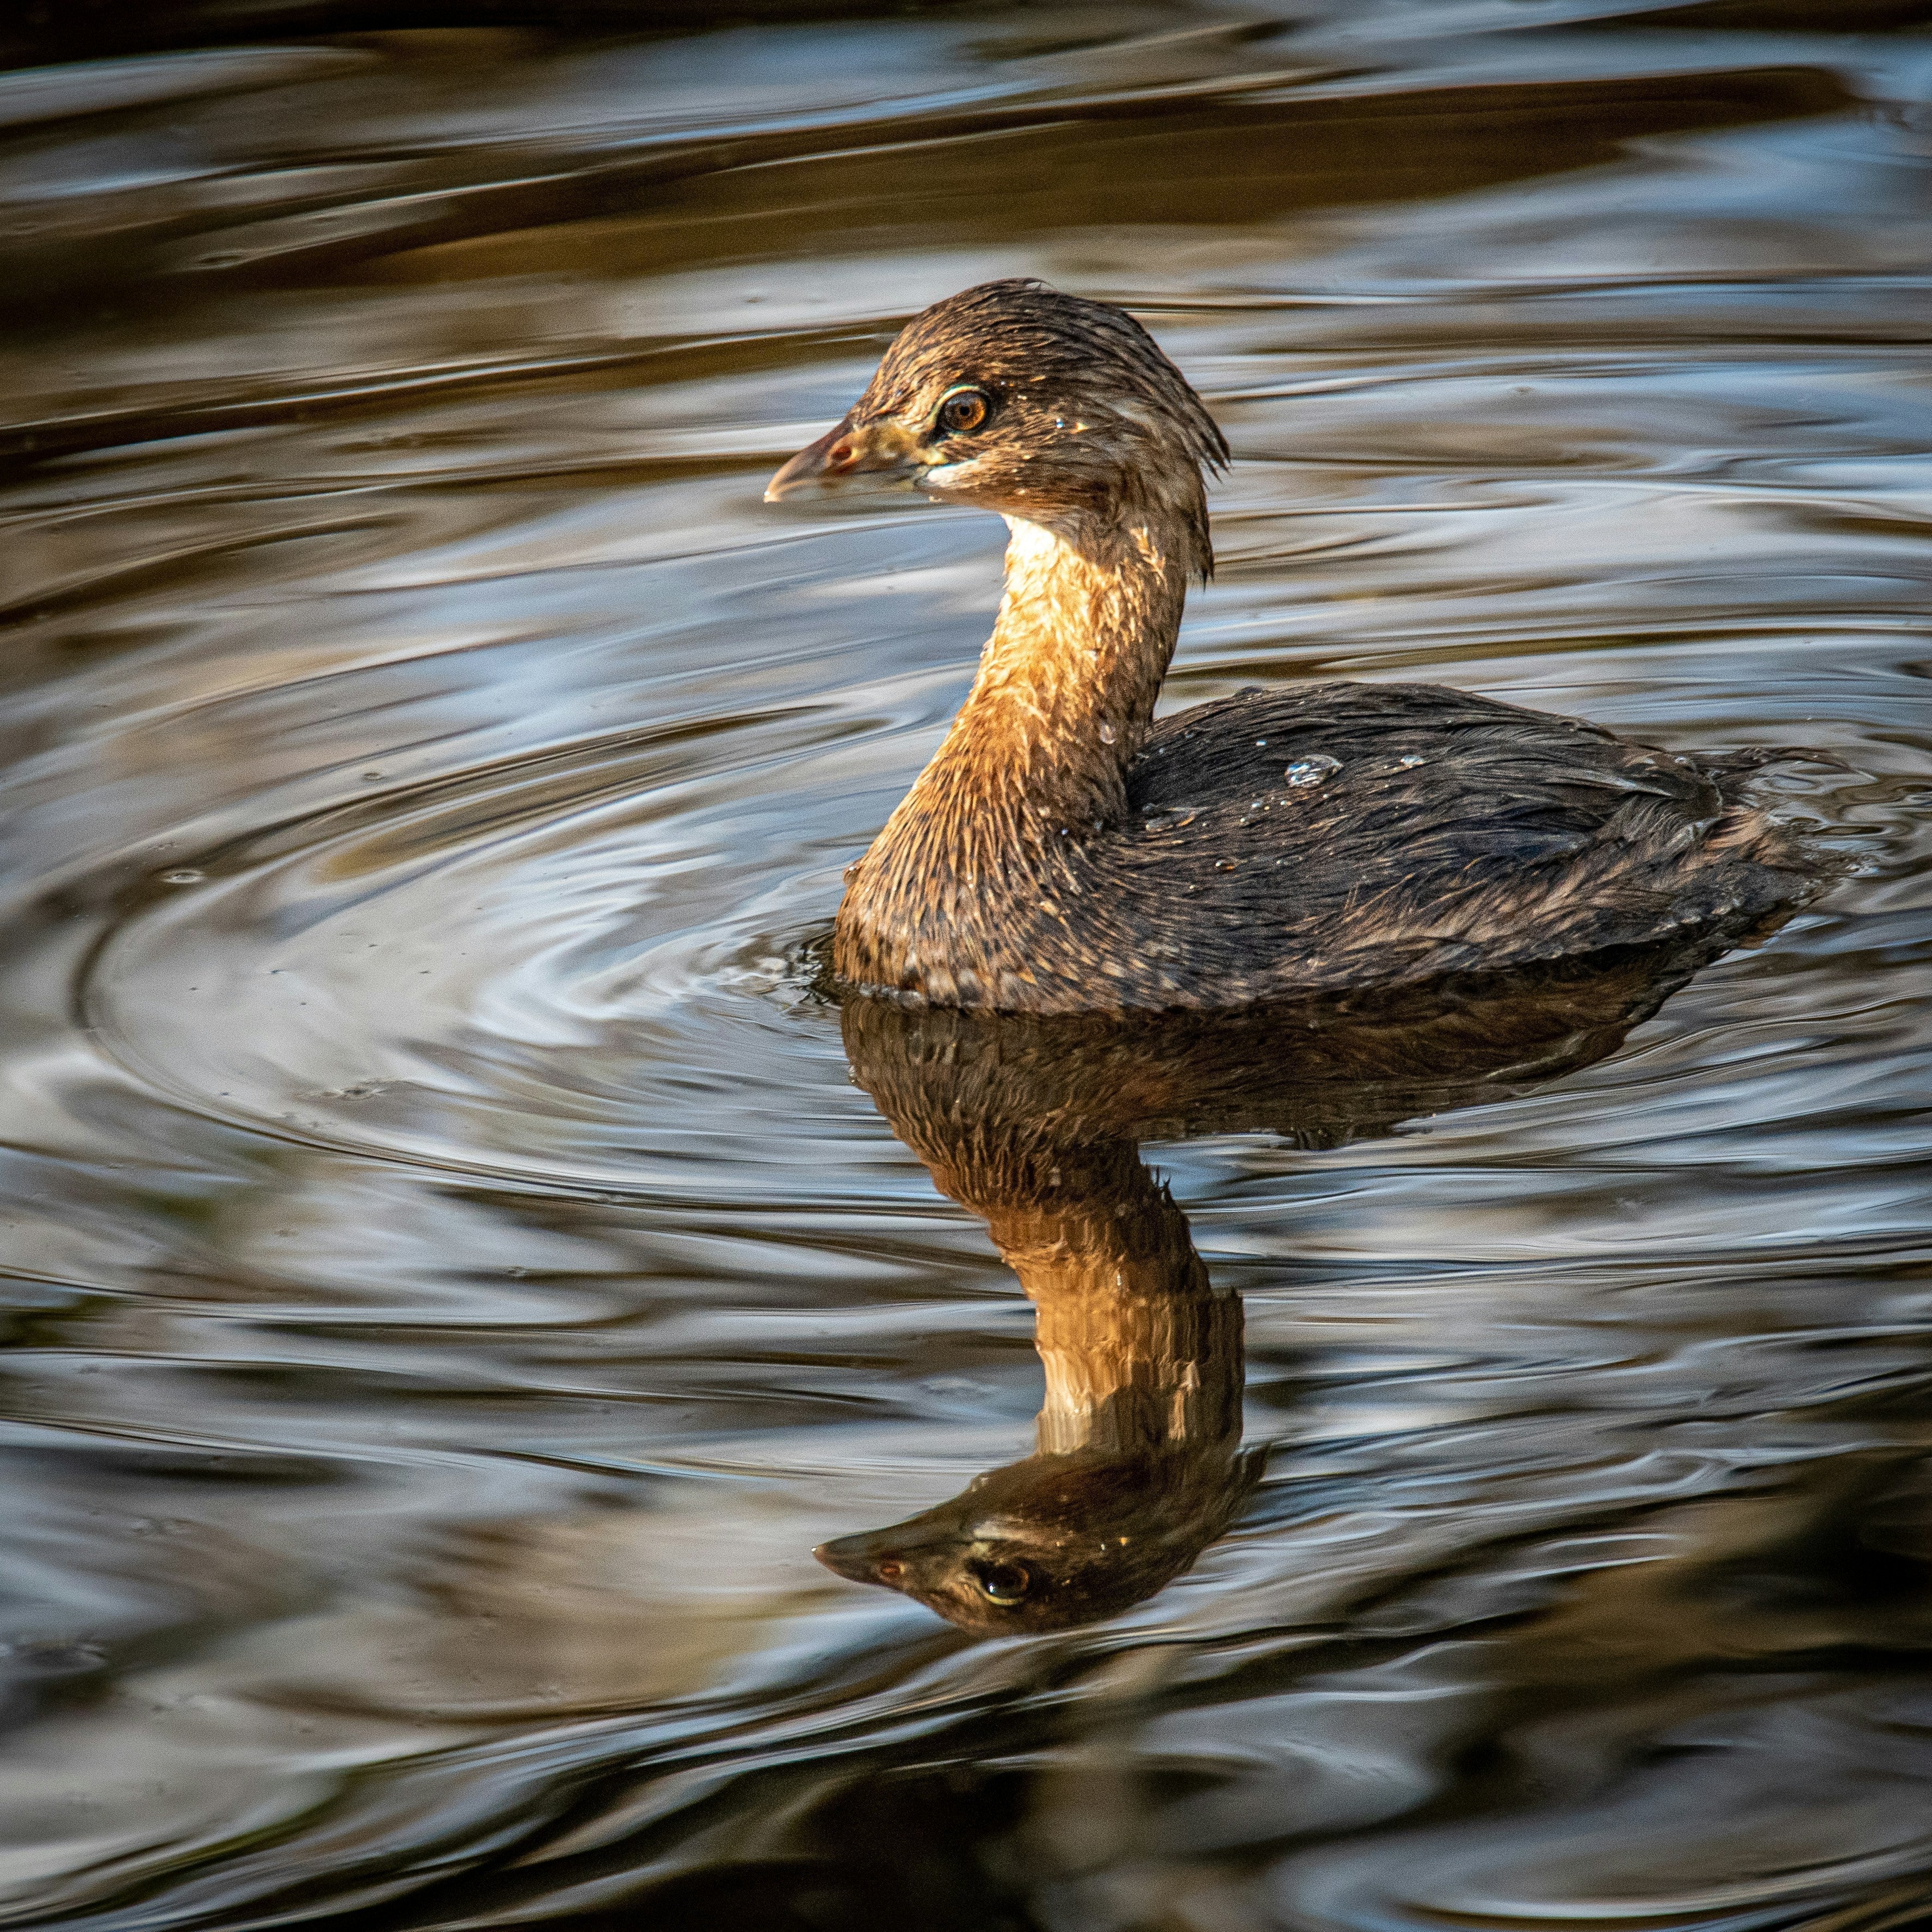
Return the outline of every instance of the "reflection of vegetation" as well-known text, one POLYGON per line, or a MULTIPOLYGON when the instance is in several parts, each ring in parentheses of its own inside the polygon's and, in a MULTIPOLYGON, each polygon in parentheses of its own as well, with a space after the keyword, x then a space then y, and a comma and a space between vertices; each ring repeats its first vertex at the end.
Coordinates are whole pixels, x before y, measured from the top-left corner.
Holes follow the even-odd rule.
MULTIPOLYGON (((1286 68, 1230 40, 1191 87, 1151 86, 1106 58, 1121 22, 1106 20, 1092 55, 1010 35, 964 58, 943 21, 922 36, 902 16, 955 12, 958 0, 738 0, 728 9, 619 0, 98 0, 84 7, 7 9, 0 24, 0 67, 320 34, 383 33, 376 47, 336 49, 338 62, 236 70, 206 92, 247 101, 248 112, 197 118, 190 139, 215 142, 202 186, 170 165, 115 182, 112 218, 76 225, 62 196, 12 201, 3 308, 70 319, 82 296, 168 289, 190 304, 262 284, 587 275, 597 282, 719 261, 798 260, 898 241, 919 248, 1023 245, 1029 238, 1122 223, 1190 230, 1269 223, 1312 210, 1448 195, 1616 162, 1636 140, 1840 112, 1854 104, 1837 75, 1799 63, 1693 74, 1644 73, 1404 87, 1336 84, 1360 50, 1300 36, 1286 68), (797 100, 724 136, 700 108, 674 136, 592 94, 558 123, 558 104, 497 124, 488 139, 450 138, 446 116, 500 88, 520 94, 611 34, 764 24, 766 45, 814 20, 876 18, 896 52, 918 42, 922 59, 893 85, 797 100)), ((533 337, 582 347, 580 296, 567 289, 544 326, 454 306, 417 319, 437 346, 416 369, 430 384, 547 377, 528 352, 533 337), (506 367, 462 369, 482 349, 491 336, 506 367)), ((205 429, 286 417, 293 400, 282 362, 252 400, 222 368, 191 406, 205 429)), ((141 434, 112 409, 53 428, 37 412, 28 448, 44 455, 49 434, 86 447, 141 434)), ((107 77, 64 100, 63 114, 144 108, 107 77)), ((373 400, 367 367, 320 406, 362 413, 373 400)))
POLYGON ((966 1629, 1013 1634, 1087 1624, 1148 1597, 1187 1568, 1229 1526, 1258 1474, 1258 1457, 1241 1452, 1242 1322, 1238 1300, 1212 1287, 1179 1208, 1138 1156, 1139 1140, 1267 1127, 1303 1145, 1332 1145, 1412 1116, 1506 1096, 1604 1057, 1732 934, 1690 951, 1660 950, 1532 973, 1468 979, 1372 1000, 1340 998, 1224 1016, 1135 1021, 988 1017, 854 1000, 844 1007, 844 1040, 856 1076, 945 1192, 986 1218, 994 1240, 1036 1304, 1047 1389, 1034 1455, 982 1475, 958 1497, 902 1523, 825 1545, 820 1558, 843 1576, 900 1588, 966 1629))

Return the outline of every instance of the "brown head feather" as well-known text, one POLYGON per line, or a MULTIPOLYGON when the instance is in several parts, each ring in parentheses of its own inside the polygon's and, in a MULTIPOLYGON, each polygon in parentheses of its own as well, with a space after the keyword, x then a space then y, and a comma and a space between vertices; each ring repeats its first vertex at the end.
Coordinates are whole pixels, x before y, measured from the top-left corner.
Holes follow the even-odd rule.
POLYGON ((1081 547, 1144 517, 1180 523, 1192 540, 1194 566, 1204 576, 1212 567, 1202 470, 1221 470, 1229 459, 1226 439, 1186 379, 1135 319, 1112 304, 1066 294, 1037 280, 1011 279, 980 284, 933 305, 913 319, 894 342, 852 414, 856 424, 891 421, 915 440, 930 467, 921 485, 934 494, 1045 525, 1081 547), (981 392, 990 404, 984 422, 970 433, 946 430, 938 413, 946 397, 964 388, 981 392))

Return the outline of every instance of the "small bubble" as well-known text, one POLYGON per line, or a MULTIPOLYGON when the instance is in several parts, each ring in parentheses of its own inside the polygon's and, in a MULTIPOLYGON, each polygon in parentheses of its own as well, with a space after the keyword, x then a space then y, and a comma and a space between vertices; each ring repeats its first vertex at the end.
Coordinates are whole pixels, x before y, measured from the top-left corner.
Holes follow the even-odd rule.
POLYGON ((1413 770, 1422 766, 1427 761, 1421 756, 1413 753, 1402 755, 1398 760, 1400 768, 1406 770, 1413 770))
POLYGON ((1238 861, 1231 858, 1223 858, 1215 862, 1215 870, 1224 872, 1231 872, 1237 868, 1238 861))
POLYGON ((1288 784, 1293 787, 1307 787, 1324 783, 1340 766, 1341 760, 1326 754, 1314 754, 1295 760, 1286 767, 1283 776, 1288 784))
POLYGON ((168 872, 160 875, 164 883, 176 885, 187 885, 203 882, 206 874, 200 870, 190 868, 184 868, 168 872))
POLYGON ((1115 743, 1117 736, 1114 728, 1109 724, 1103 722, 1099 726, 1099 736, 1102 743, 1110 745, 1115 743))
POLYGON ((1266 748, 1269 742, 1266 738, 1258 738, 1254 742, 1257 748, 1266 748))
POLYGON ((365 780, 371 780, 380 778, 384 775, 380 770, 369 769, 363 771, 360 776, 365 780))

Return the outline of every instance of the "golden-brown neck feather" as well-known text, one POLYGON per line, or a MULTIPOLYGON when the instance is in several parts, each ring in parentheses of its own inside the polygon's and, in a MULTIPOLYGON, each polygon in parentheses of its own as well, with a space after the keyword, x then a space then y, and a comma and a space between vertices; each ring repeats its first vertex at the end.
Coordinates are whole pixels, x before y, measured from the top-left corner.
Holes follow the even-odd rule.
POLYGON ((1087 518, 1054 530, 1011 517, 1004 599, 971 691, 939 750, 850 877, 835 936, 835 965, 850 981, 945 1000, 999 998, 999 976, 1026 969, 1010 952, 1018 915, 1059 892, 1078 892, 1077 855, 1081 839, 1125 820, 1126 770, 1144 740, 1177 637, 1189 574, 1204 565, 1190 505, 1154 508, 1096 532, 1087 518))

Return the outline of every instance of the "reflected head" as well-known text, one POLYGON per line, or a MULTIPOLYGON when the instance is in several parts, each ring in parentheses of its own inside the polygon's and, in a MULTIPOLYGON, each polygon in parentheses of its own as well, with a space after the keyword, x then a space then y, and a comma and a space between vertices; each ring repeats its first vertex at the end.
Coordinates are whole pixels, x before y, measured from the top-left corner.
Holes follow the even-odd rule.
POLYGON ((987 1473, 956 1498, 893 1526, 826 1543, 814 1552, 820 1563, 848 1580, 894 1588, 976 1636, 1020 1636, 1078 1628, 1118 1612, 1151 1595, 1182 1572, 1224 1531, 1259 1476, 1260 1460, 1222 1445, 1207 1453, 1183 1449, 1129 1456, 1043 1454, 987 1473))

